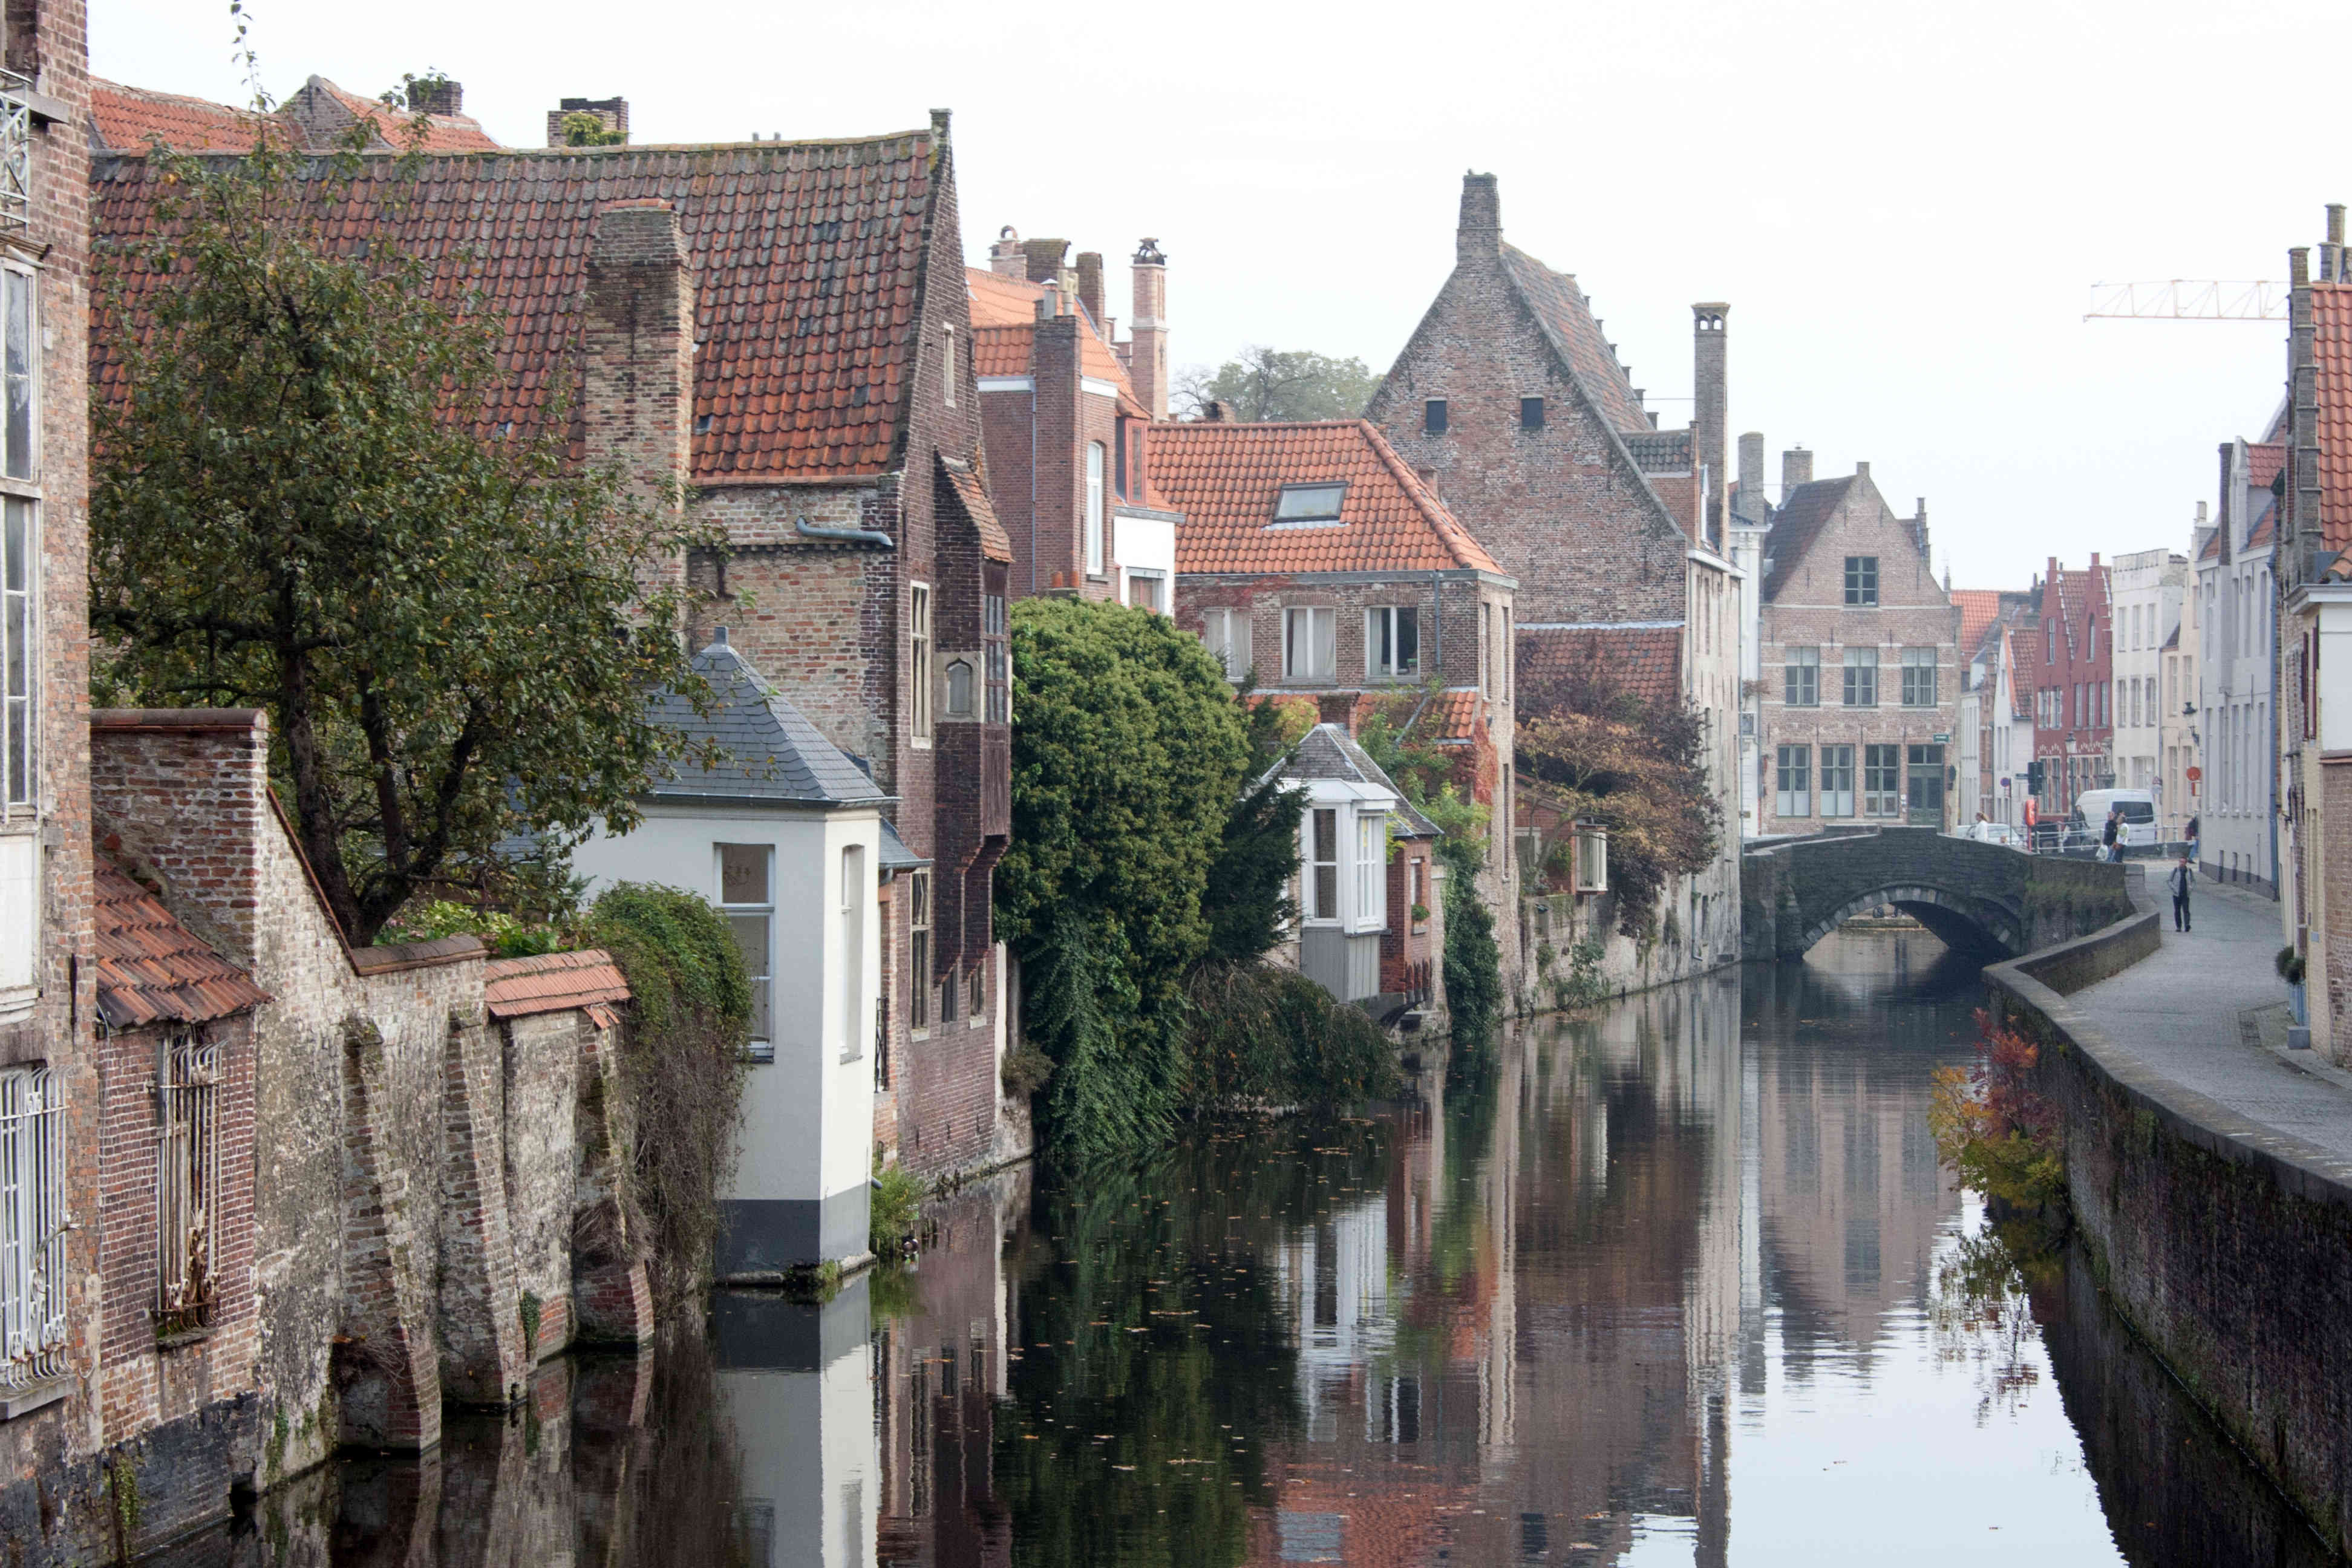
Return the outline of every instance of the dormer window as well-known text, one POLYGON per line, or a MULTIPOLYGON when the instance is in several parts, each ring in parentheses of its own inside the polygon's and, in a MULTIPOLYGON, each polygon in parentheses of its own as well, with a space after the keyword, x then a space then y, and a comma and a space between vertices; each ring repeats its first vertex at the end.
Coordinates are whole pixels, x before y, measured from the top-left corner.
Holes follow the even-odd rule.
POLYGON ((1344 483, 1288 484, 1280 491, 1273 528, 1328 527, 1339 525, 1346 487, 1344 483))

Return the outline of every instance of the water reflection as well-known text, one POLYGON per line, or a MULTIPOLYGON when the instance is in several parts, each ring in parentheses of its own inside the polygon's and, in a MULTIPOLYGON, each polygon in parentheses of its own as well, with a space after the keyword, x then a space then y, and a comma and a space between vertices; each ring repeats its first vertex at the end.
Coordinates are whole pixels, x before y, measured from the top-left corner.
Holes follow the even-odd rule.
POLYGON ((913 1268, 858 1279, 822 1308, 743 1292, 715 1298, 708 1341, 658 1360, 550 1366, 514 1418, 462 1424, 433 1459, 344 1465, 269 1495, 241 1531, 185 1549, 188 1563, 772 1564, 1439 1564, 1970 1562, 2322 1564, 2327 1553, 2113 1320, 2076 1259, 2020 1272, 1937 1167, 1924 1122, 1931 1068, 1972 1052, 1975 971, 1927 939, 1881 932, 1826 942, 1805 964, 1696 982, 1428 1066, 1404 1103, 1354 1121, 1227 1129, 1137 1166, 1065 1182, 1013 1171, 935 1205, 938 1240, 913 1268))

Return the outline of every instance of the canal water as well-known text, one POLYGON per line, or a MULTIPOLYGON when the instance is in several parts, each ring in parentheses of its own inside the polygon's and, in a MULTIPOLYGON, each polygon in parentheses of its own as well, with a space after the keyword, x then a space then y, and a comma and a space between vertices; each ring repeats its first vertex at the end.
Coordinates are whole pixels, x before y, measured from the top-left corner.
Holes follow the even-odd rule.
POLYGON ((1976 1201, 1939 1170, 1926 1122, 1933 1069, 1973 1058, 1976 968, 1917 932, 1840 933, 1796 965, 1749 969, 1628 999, 1589 1018, 1531 1023, 1480 1051, 1423 1057, 1403 1102, 1350 1120, 1215 1131, 1147 1163, 1069 1183, 1014 1171, 935 1206, 935 1239, 915 1268, 858 1279, 823 1309, 721 1292, 702 1345, 654 1360, 555 1363, 510 1419, 462 1421, 432 1460, 350 1462, 266 1496, 232 1530, 174 1556, 191 1563, 918 1564, 1192 1564, 2321 1563, 2334 1561, 2108 1312, 2078 1257, 2015 1264, 1976 1201))

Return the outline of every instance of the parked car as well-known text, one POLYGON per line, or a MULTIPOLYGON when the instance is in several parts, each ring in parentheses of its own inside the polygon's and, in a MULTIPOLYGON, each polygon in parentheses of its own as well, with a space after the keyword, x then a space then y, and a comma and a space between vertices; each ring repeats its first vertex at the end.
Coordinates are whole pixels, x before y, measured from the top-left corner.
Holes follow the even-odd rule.
POLYGON ((2107 814, 2111 808, 2121 812, 2119 841, 2127 848, 2157 846, 2161 841, 2153 795, 2146 789, 2096 789, 2083 792, 2077 798, 2071 826, 2087 827, 2095 840, 2101 837, 2107 814))

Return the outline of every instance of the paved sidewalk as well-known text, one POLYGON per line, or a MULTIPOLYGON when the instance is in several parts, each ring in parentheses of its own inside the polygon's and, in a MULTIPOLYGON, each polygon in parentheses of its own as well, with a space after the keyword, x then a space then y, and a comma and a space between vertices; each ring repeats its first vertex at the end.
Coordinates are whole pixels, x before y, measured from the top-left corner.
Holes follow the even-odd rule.
POLYGON ((2272 1130, 2301 1138, 2341 1157, 2352 1158, 2352 1077, 2333 1069, 2308 1052, 2273 1051, 2261 1044, 2261 1029, 2246 1026, 2265 1008, 2284 1005, 2287 993, 2273 964, 2282 940, 2277 903, 2232 888, 2201 881, 2192 896, 2192 931, 2185 935, 2171 930, 2170 897, 2163 888, 2164 863, 2148 861, 2148 886, 2158 895, 2164 927, 2160 952, 2113 977, 2074 994, 2069 999, 2151 1068, 2272 1130))

